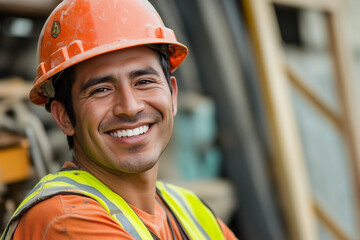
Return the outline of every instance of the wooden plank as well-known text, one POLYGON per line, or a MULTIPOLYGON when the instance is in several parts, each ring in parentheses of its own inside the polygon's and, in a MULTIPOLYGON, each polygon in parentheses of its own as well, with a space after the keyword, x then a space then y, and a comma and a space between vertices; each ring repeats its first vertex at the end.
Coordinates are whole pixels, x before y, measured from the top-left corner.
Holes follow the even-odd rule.
POLYGON ((13 77, 15 78, 0 79, 0 98, 7 98, 24 99, 28 99, 29 97, 29 93, 32 87, 32 82, 28 81, 28 82, 19 77, 13 77))
POLYGON ((290 230, 290 238, 296 240, 313 240, 317 239, 316 227, 313 210, 310 206, 312 201, 300 139, 290 98, 288 84, 284 71, 284 60, 280 46, 280 35, 279 30, 275 21, 276 17, 271 4, 266 0, 245 0, 242 1, 254 45, 260 72, 267 111, 269 122, 270 135, 272 139, 274 153, 273 160, 282 198, 286 208, 286 221, 290 230))
POLYGON ((355 200, 357 211, 356 211, 358 231, 360 231, 360 161, 360 141, 359 112, 358 105, 359 101, 357 93, 357 87, 354 76, 354 68, 352 59, 350 55, 349 42, 344 31, 343 26, 345 26, 343 13, 339 11, 335 14, 326 14, 330 39, 330 44, 331 50, 334 56, 334 70, 336 77, 336 81, 342 108, 342 113, 344 125, 344 134, 347 141, 348 152, 350 153, 351 162, 349 163, 354 185, 355 200))
POLYGON ((319 219, 327 228, 337 240, 347 240, 352 239, 351 237, 346 234, 344 230, 340 228, 338 222, 319 204, 315 201, 314 200, 313 207, 314 211, 318 217, 319 219))
POLYGON ((343 130, 343 125, 342 118, 336 113, 332 110, 321 100, 317 96, 309 87, 305 85, 303 80, 301 80, 299 76, 295 73, 293 69, 291 69, 289 65, 286 68, 287 75, 289 79, 300 92, 307 97, 308 100, 312 103, 314 107, 320 111, 334 126, 342 132, 343 130))

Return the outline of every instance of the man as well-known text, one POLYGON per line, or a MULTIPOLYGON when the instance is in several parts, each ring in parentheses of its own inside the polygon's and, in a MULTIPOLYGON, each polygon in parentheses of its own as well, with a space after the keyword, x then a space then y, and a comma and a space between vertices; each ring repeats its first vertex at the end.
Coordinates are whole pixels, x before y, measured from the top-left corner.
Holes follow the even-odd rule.
POLYGON ((29 97, 34 103, 46 106, 63 132, 68 136, 69 147, 73 150, 73 162, 67 162, 59 173, 46 175, 26 197, 14 214, 1 239, 223 239, 236 239, 222 221, 217 219, 207 206, 192 193, 184 189, 157 181, 158 161, 171 136, 174 118, 177 110, 177 85, 175 77, 170 74, 181 64, 187 54, 187 47, 178 43, 172 30, 165 27, 155 10, 146 0, 108 0, 104 1, 64 0, 53 12, 45 24, 39 40, 38 52, 40 63, 37 76, 29 97))

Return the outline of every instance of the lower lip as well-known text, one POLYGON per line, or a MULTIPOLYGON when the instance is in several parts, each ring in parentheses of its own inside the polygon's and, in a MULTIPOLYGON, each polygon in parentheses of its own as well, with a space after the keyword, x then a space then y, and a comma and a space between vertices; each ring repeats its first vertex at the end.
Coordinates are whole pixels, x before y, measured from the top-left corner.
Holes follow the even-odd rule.
POLYGON ((150 126, 147 132, 139 135, 137 136, 128 137, 124 137, 120 138, 109 135, 111 138, 119 143, 126 145, 134 145, 143 144, 152 129, 153 126, 150 126))

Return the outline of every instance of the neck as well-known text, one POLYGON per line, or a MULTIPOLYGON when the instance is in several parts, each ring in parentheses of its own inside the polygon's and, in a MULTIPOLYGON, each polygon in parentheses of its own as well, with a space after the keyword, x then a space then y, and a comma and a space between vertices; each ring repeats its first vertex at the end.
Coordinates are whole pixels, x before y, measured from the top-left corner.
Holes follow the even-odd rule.
POLYGON ((76 164, 77 162, 79 168, 92 174, 102 182, 113 191, 120 196, 129 204, 149 214, 154 214, 155 212, 156 178, 157 180, 158 163, 153 167, 145 172, 135 173, 126 173, 119 171, 104 168, 89 160, 85 161, 81 161, 80 159, 76 159, 76 164))

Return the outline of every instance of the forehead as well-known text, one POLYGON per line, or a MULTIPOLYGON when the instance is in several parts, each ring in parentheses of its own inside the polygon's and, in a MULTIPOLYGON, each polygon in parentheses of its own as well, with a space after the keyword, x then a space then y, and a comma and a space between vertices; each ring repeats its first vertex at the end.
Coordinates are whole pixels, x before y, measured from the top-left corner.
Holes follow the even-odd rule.
POLYGON ((160 59, 158 54, 156 51, 144 46, 137 46, 103 54, 84 61, 74 66, 76 78, 79 77, 90 77, 95 74, 101 74, 108 71, 121 71, 132 70, 138 67, 152 67, 157 69, 161 69, 160 59))

